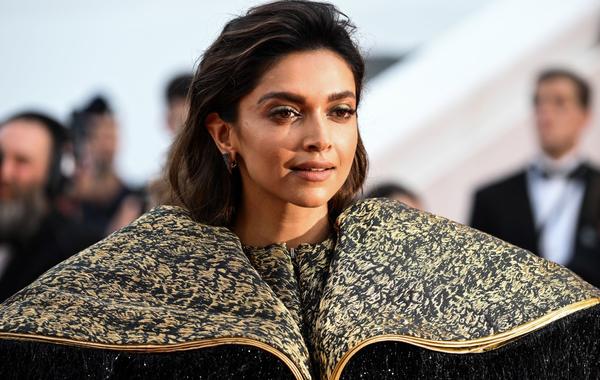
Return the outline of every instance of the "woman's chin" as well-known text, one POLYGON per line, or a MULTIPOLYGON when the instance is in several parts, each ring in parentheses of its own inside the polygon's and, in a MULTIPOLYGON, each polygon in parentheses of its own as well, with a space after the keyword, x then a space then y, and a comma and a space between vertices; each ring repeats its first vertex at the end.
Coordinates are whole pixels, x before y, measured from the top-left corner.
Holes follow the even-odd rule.
POLYGON ((316 208, 326 206, 328 202, 332 197, 328 193, 326 194, 319 193, 315 194, 311 194, 311 192, 306 192, 306 193, 296 196, 289 200, 291 204, 301 207, 312 208, 316 208))

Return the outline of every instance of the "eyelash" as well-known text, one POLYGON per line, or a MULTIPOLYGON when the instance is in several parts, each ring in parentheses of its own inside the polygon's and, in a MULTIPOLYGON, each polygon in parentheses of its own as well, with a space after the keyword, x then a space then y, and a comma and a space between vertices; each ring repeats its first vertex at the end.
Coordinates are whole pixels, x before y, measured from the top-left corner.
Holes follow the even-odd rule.
POLYGON ((355 115, 356 111, 355 109, 348 107, 337 107, 332 110, 331 113, 336 113, 340 112, 343 113, 343 116, 338 114, 339 115, 335 115, 340 118, 346 120, 351 118, 351 117, 355 115))
MULTIPOLYGON (((294 120, 303 117, 301 113, 293 108, 288 106, 279 106, 272 109, 269 113, 269 117, 278 121, 287 121, 293 118, 294 120)), ((350 107, 340 106, 342 107, 337 107, 331 110, 328 115, 331 115, 335 117, 343 120, 347 120, 356 114, 356 110, 350 107)))
POLYGON ((273 108, 269 113, 269 117, 279 121, 285 121, 289 120, 293 117, 296 118, 301 117, 301 114, 293 108, 288 106, 279 106, 273 108))

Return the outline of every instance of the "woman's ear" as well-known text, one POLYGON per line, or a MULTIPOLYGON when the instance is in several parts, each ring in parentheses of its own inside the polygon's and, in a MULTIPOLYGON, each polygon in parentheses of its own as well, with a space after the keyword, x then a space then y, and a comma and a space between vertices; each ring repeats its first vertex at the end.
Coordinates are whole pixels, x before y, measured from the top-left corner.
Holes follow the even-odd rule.
POLYGON ((218 113, 214 112, 208 115, 205 120, 205 126, 210 134, 221 153, 235 153, 234 132, 230 124, 221 119, 218 113))

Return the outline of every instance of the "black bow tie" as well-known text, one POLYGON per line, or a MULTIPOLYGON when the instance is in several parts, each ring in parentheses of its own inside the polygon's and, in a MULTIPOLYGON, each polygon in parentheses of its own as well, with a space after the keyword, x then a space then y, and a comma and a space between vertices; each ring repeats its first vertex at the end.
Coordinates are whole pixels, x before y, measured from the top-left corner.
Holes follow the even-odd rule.
POLYGON ((531 169, 535 173, 540 177, 544 179, 558 178, 565 178, 569 180, 580 180, 584 179, 588 171, 587 165, 580 164, 570 171, 552 170, 545 169, 540 167, 536 165, 532 165, 531 169))

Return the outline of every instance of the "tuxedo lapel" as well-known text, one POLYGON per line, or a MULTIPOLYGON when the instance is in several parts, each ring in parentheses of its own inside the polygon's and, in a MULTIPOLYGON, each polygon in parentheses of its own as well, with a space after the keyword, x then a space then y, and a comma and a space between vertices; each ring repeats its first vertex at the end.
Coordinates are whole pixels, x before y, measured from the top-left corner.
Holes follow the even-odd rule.
POLYGON ((600 266, 600 174, 593 168, 585 163, 583 177, 585 185, 584 195, 580 210, 575 234, 574 247, 574 255, 573 259, 567 266, 580 275, 589 282, 596 286, 600 286, 600 273, 598 269, 600 266))
POLYGON ((514 208, 511 212, 515 217, 515 224, 516 233, 523 237, 522 247, 531 251, 537 255, 539 255, 538 239, 538 232, 536 231, 532 204, 530 197, 528 188, 526 171, 521 171, 514 179, 511 191, 515 200, 512 204, 514 208), (522 230, 519 234, 518 230, 522 230))
MULTIPOLYGON (((588 228, 597 228, 600 221, 600 175, 592 168, 588 164, 583 164, 583 178, 585 186, 584 195, 578 218, 577 227, 578 234, 588 228)), ((586 246, 593 246, 591 239, 587 239, 583 236, 577 236, 576 243, 576 247, 581 245, 586 246)))

